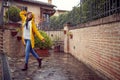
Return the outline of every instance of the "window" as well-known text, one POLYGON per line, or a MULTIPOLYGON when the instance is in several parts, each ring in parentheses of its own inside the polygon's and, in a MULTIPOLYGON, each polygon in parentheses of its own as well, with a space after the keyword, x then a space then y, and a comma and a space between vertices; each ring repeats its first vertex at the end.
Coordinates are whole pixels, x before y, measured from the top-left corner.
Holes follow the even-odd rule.
POLYGON ((50 19, 50 18, 49 14, 43 14, 43 21, 49 23, 50 19))

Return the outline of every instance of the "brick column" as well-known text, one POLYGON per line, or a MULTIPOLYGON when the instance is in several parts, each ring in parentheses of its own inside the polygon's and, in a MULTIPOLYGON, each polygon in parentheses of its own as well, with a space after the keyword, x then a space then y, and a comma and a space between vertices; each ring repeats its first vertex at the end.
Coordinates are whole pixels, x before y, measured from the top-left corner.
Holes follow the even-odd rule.
POLYGON ((65 24, 64 29, 64 51, 65 53, 69 53, 69 38, 68 34, 69 30, 69 24, 65 24))

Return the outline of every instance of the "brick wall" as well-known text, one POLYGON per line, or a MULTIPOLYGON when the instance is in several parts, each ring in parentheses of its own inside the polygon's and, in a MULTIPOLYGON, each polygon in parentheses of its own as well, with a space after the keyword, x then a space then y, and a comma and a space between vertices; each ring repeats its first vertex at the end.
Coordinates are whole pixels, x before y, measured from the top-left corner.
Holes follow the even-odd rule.
MULTIPOLYGON (((11 34, 12 31, 19 28, 20 27, 15 27, 11 25, 7 25, 5 30, 4 30, 3 34, 4 38, 3 36, 4 42, 3 41, 4 46, 3 44, 4 48, 4 52, 8 54, 9 56, 14 57, 24 56, 24 51, 25 49, 21 40, 19 41, 17 40, 17 36, 21 35, 20 34, 18 31, 17 35, 13 36, 11 34)), ((58 40, 59 37, 59 41, 64 41, 64 36, 63 31, 47 31, 45 32, 49 35, 47 36, 51 36, 49 37, 53 40, 51 41, 58 40)), ((61 45, 62 47, 64 46, 62 45, 61 45)), ((63 52, 63 49, 62 50, 63 52)))
POLYGON ((26 49, 24 47, 21 40, 19 41, 17 40, 17 36, 19 36, 19 32, 17 33, 17 35, 13 36, 11 35, 11 31, 13 31, 13 29, 19 28, 19 27, 13 28, 10 24, 8 27, 10 27, 4 30, 4 32, 3 32, 3 39, 4 41, 3 41, 3 47, 4 49, 3 49, 5 53, 6 53, 8 56, 11 56, 11 57, 19 57, 19 56, 24 56, 24 50, 26 49), (11 29, 10 29, 11 28, 11 29))
MULTIPOLYGON (((110 78, 112 80, 120 80, 120 22, 113 22, 111 23, 103 24, 94 26, 90 26, 85 28, 80 28, 69 30, 72 32, 73 36, 73 37, 71 40, 69 37, 69 50, 68 52, 70 53, 78 59, 83 62, 87 65, 91 67, 97 72, 98 72, 102 73, 102 77, 104 74, 106 77, 103 77, 107 79, 107 77, 110 78)), ((67 51, 65 47, 64 49, 65 53, 67 51)), ((67 45, 67 41, 65 41, 65 45, 67 45)))

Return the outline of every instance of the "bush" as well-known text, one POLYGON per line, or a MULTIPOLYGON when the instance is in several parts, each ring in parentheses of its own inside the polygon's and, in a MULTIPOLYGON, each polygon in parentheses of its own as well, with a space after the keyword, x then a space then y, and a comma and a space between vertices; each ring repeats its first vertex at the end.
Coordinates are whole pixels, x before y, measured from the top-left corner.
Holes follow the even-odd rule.
POLYGON ((45 42, 43 43, 36 35, 35 38, 35 48, 46 49, 47 49, 51 48, 52 44, 52 42, 49 36, 43 31, 39 31, 44 38, 45 38, 45 42))
POLYGON ((6 18, 13 22, 17 22, 21 20, 20 15, 19 17, 20 9, 14 6, 10 7, 6 12, 6 18))

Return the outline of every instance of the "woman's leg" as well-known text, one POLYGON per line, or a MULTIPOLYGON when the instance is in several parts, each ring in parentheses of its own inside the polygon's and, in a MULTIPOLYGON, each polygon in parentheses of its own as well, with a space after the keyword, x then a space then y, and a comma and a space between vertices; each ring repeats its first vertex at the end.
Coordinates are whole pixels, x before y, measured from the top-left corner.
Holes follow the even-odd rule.
POLYGON ((22 70, 22 71, 26 71, 28 68, 28 63, 30 51, 30 40, 25 40, 26 45, 25 54, 25 64, 23 69, 22 70))
POLYGON ((39 65, 38 66, 40 69, 42 64, 42 59, 40 59, 36 52, 35 53, 34 48, 33 50, 31 46, 30 50, 32 54, 37 60, 39 65))
POLYGON ((31 46, 30 51, 35 58, 38 59, 39 58, 38 54, 34 51, 34 48, 33 50, 31 46))
POLYGON ((31 45, 29 44, 31 44, 30 41, 31 40, 25 40, 26 44, 25 55, 25 63, 28 64, 29 57, 30 51, 30 49, 31 45))

